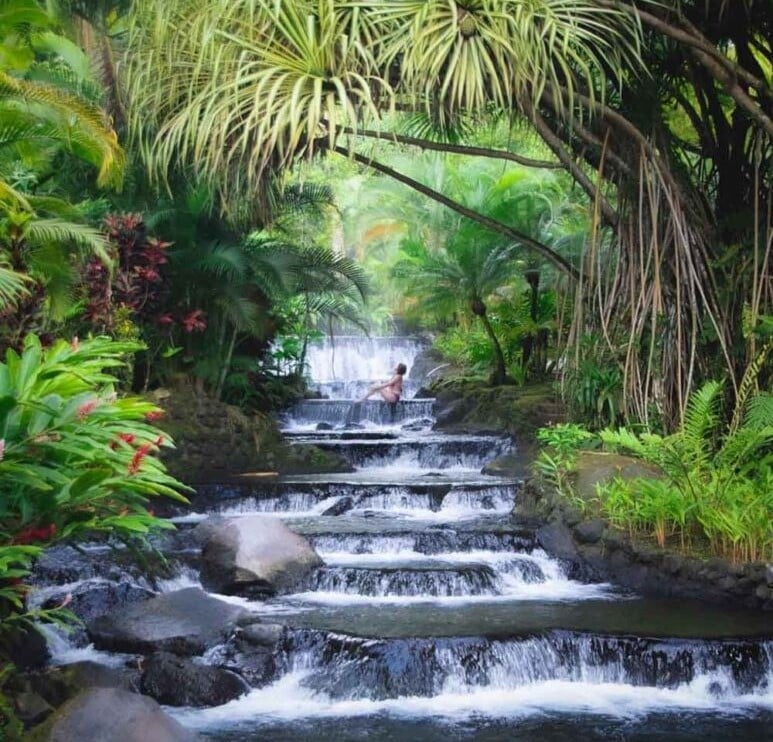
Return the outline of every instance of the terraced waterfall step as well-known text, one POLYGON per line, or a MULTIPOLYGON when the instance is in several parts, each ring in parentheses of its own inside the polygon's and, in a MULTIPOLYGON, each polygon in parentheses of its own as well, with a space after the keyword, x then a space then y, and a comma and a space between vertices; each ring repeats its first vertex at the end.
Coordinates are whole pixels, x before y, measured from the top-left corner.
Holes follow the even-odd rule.
MULTIPOLYGON (((324 563, 293 591, 261 602, 237 596, 222 596, 270 624, 279 624, 281 639, 272 659, 273 681, 226 705, 208 709, 174 709, 174 716, 209 739, 224 742, 270 739, 316 742, 421 740, 425 742, 518 740, 629 739, 647 740, 766 739, 773 728, 773 626, 768 615, 687 601, 645 598, 598 581, 547 555, 535 542, 535 526, 510 515, 521 490, 521 480, 482 475, 483 464, 504 453, 517 453, 517 441, 495 436, 443 435, 431 430, 432 399, 408 399, 393 407, 374 400, 361 405, 355 421, 351 399, 304 400, 283 418, 289 439, 342 454, 358 468, 354 473, 289 476, 199 487, 190 510, 177 511, 178 534, 166 537, 181 556, 179 573, 160 587, 169 590, 198 583, 195 558, 184 559, 195 524, 213 514, 236 518, 259 513, 273 516, 312 544, 324 563)), ((349 338, 336 345, 325 341, 313 347, 308 358, 320 392, 353 392, 402 361, 411 366, 423 344, 415 339, 349 338)), ((216 647, 204 661, 220 656, 216 647)))

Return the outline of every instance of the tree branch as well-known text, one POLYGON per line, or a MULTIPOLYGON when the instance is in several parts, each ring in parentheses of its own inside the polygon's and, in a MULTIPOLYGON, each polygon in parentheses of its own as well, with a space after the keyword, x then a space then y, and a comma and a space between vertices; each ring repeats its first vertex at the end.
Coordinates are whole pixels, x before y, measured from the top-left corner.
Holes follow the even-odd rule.
POLYGON ((683 19, 683 23, 687 26, 689 32, 678 28, 656 16, 637 7, 615 0, 595 0, 596 4, 603 7, 620 10, 634 15, 651 28, 696 50, 700 50, 711 57, 732 75, 744 80, 748 85, 758 91, 760 95, 768 98, 772 97, 771 90, 763 80, 753 75, 747 70, 724 55, 709 41, 687 19, 683 19))
POLYGON ((477 212, 433 189, 401 173, 382 163, 341 146, 335 146, 332 150, 341 155, 356 161, 402 183, 449 208, 459 214, 513 240, 524 247, 537 253, 546 259, 561 271, 575 280, 579 280, 579 271, 558 253, 542 243, 498 221, 477 212))
POLYGON ((352 135, 385 140, 417 147, 427 150, 512 161, 527 167, 546 169, 563 169, 563 165, 559 163, 537 160, 506 151, 467 145, 461 145, 439 142, 386 132, 363 129, 341 128, 342 132, 352 135))
POLYGON ((597 187, 584 172, 564 146, 561 140, 549 126, 536 108, 532 106, 530 102, 524 99, 521 103, 527 116, 543 139, 564 165, 574 179, 586 193, 592 202, 598 199, 601 212, 606 222, 612 226, 616 226, 618 222, 618 215, 612 206, 599 191, 597 187))

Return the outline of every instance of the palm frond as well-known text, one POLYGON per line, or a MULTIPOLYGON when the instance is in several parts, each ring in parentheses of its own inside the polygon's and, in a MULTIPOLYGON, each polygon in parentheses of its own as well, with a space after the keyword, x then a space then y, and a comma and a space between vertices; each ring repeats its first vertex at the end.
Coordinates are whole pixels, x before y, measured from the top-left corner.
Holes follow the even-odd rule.
POLYGON ((30 281, 29 277, 6 267, 0 266, 0 311, 16 304, 19 299, 28 293, 27 285, 30 281))
POLYGON ((103 233, 88 225, 72 222, 57 218, 48 218, 44 219, 30 219, 25 228, 25 241, 34 247, 52 244, 62 246, 71 245, 79 250, 91 253, 107 264, 111 262, 109 251, 109 242, 103 233))

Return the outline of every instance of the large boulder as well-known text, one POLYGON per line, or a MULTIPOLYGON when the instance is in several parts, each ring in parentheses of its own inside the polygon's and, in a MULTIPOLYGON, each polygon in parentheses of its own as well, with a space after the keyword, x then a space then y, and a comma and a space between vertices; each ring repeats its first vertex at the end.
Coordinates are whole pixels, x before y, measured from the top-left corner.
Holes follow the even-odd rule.
POLYGON ((529 472, 529 461, 523 456, 515 454, 506 454, 495 458, 485 464, 480 473, 488 475, 504 477, 522 477, 529 472))
POLYGON ((163 704, 173 706, 182 706, 205 707, 222 705, 241 696, 250 690, 249 685, 237 674, 226 669, 197 663, 189 659, 164 652, 152 655, 143 665, 144 670, 141 681, 141 691, 163 704))
MULTIPOLYGON (((116 582, 97 578, 84 581, 71 588, 48 589, 41 607, 48 609, 63 605, 85 623, 93 620, 100 616, 123 609, 127 605, 150 599, 156 595, 153 591, 130 582, 116 582)), ((88 643, 85 630, 77 627, 69 634, 69 641, 83 646, 88 643)))
POLYGON ((605 483, 617 478, 628 480, 638 478, 659 478, 663 476, 662 472, 655 466, 638 458, 612 453, 589 451, 581 451, 575 464, 574 481, 575 490, 578 496, 586 500, 592 500, 597 496, 596 489, 597 485, 605 483))
POLYGON ((171 592, 95 619, 88 624, 89 635, 97 648, 113 651, 147 654, 158 651, 167 651, 181 655, 193 655, 200 654, 225 640, 234 629, 239 618, 245 615, 246 610, 210 596, 199 588, 187 588, 182 590, 171 592))
POLYGON ((278 519, 260 515, 246 517, 223 520, 203 526, 204 538, 201 561, 201 582, 207 589, 226 594, 243 594, 253 597, 268 597, 275 594, 290 591, 299 586, 314 569, 324 564, 308 541, 292 531, 278 519))
POLYGON ((29 738, 35 742, 74 742, 79 741, 102 742, 193 742, 196 737, 164 712, 156 701, 150 698, 115 688, 92 688, 81 693, 58 709, 44 725, 33 730, 29 738))

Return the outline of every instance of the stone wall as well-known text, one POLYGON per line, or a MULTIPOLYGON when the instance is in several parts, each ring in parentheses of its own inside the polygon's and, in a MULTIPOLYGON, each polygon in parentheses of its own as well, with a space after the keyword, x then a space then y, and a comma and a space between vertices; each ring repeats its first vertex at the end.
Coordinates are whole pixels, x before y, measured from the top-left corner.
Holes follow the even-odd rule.
MULTIPOLYGON (((762 563, 734 564, 723 558, 703 558, 680 554, 647 541, 635 541, 600 518, 585 515, 536 476, 526 482, 514 511, 516 517, 538 520, 545 524, 537 530, 537 542, 550 554, 571 563, 578 576, 609 580, 641 593, 655 596, 692 598, 730 605, 741 605, 773 612, 773 565, 762 563)), ((611 476, 643 476, 642 462, 628 457, 597 454, 584 454, 579 485, 585 494, 590 487, 611 476)))

